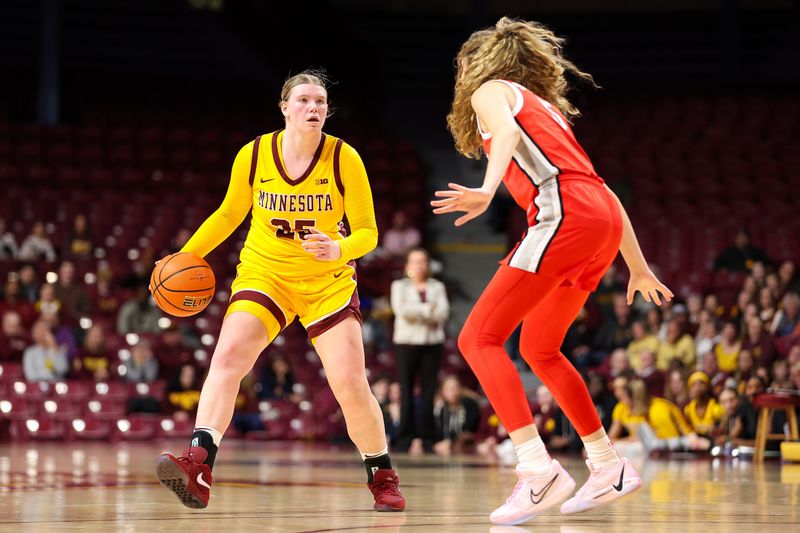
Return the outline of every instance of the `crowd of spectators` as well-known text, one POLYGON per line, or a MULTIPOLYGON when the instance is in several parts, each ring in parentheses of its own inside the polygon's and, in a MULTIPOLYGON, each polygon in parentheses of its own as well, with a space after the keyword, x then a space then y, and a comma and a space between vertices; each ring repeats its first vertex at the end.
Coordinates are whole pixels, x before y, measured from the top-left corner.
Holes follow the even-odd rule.
MULTIPOLYGON (((637 445, 652 453, 730 451, 752 443, 755 433, 754 395, 769 388, 800 391, 800 285, 793 262, 775 263, 751 243, 742 230, 731 247, 721 252, 715 266, 740 276, 741 287, 734 301, 726 302, 712 291, 684 294, 659 308, 640 299, 627 306, 622 274, 612 267, 571 328, 561 349, 585 377, 603 424, 620 446, 637 445)), ((127 413, 161 413, 186 422, 193 420, 208 359, 195 358, 201 336, 190 323, 170 320, 154 306, 146 285, 155 252, 149 249, 131 260, 129 272, 111 272, 104 263, 89 260, 95 246, 86 216, 78 215, 64 243, 55 247, 48 237, 45 223, 33 222, 30 234, 19 246, 0 219, 0 260, 12 265, 0 292, 0 363, 18 363, 27 382, 74 380, 94 382, 162 383, 163 395, 141 394, 127 399, 127 413)), ((369 353, 389 354, 388 364, 372 375, 373 390, 383 410, 387 434, 395 449, 412 453, 464 453, 513 454, 504 429, 478 390, 469 389, 457 375, 443 371, 443 361, 455 354, 451 340, 457 331, 448 331, 449 304, 446 286, 434 277, 429 254, 419 246, 419 234, 399 212, 382 245, 385 252, 402 261, 402 275, 365 310, 365 341, 369 353)), ((243 380, 233 426, 241 435, 270 429, 270 406, 291 405, 297 411, 332 404, 328 421, 344 435, 334 402, 321 393, 306 390, 296 357, 288 357, 273 345, 264 362, 243 380)), ((541 385, 530 398, 537 425, 553 451, 579 451, 580 439, 547 390, 541 385)), ((182 229, 163 253, 179 248, 190 234, 182 229)), ((776 431, 786 421, 776 416, 776 431)))

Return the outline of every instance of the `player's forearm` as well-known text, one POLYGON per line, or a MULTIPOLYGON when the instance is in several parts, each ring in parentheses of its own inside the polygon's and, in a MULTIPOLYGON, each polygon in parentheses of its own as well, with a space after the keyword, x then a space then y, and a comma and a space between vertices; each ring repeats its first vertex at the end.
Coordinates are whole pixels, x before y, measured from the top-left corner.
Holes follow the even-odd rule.
POLYGON ((350 235, 338 241, 343 259, 350 260, 358 259, 371 251, 377 246, 378 238, 378 234, 377 227, 366 227, 355 229, 350 235))
POLYGON ((649 270, 648 266, 637 239, 631 222, 622 204, 616 195, 606 186, 607 190, 612 194, 619 207, 623 223, 623 231, 622 240, 620 246, 620 251, 631 273, 644 272, 649 270))
POLYGON ((200 257, 204 257, 230 236, 243 220, 244 216, 239 217, 238 214, 226 212, 222 209, 219 209, 206 219, 206 220, 183 247, 180 252, 185 252, 192 253, 200 257))

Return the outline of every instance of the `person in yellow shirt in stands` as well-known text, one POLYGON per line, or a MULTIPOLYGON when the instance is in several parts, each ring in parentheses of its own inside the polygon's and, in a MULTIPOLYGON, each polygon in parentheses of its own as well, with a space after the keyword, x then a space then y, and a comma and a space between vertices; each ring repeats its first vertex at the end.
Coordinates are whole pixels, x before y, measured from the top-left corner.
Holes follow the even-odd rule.
POLYGON ((736 372, 738 368, 738 359, 742 347, 742 343, 738 333, 738 326, 734 321, 729 321, 724 324, 721 334, 720 340, 714 347, 713 352, 717 360, 718 366, 720 371, 732 374, 736 372))
POLYGON ((281 90, 279 106, 285 122, 285 129, 257 137, 240 150, 234 161, 228 191, 220 207, 201 226, 180 251, 204 257, 228 237, 250 213, 251 223, 231 290, 232 295, 201 395, 191 445, 180 457, 162 453, 157 466, 157 478, 189 508, 206 508, 210 496, 211 470, 222 436, 231 422, 240 382, 252 368, 260 353, 298 316, 320 357, 331 389, 342 409, 349 434, 362 456, 376 511, 402 511, 407 503, 398 489, 399 481, 389 459, 382 412, 367 382, 354 261, 376 247, 378 235, 371 193, 365 168, 355 148, 321 130, 330 112, 324 75, 308 70, 288 79, 281 90), (340 225, 346 215, 352 233, 348 236, 340 235, 340 225))
POLYGON ((617 405, 612 416, 613 421, 609 434, 618 433, 617 425, 625 426, 631 435, 639 439, 647 452, 658 451, 708 450, 712 442, 693 433, 682 412, 676 405, 662 398, 652 396, 648 393, 646 385, 641 379, 633 379, 627 385, 626 390, 622 397, 626 399, 617 405))
POLYGON ((644 321, 640 320, 634 320, 631 325, 631 331, 633 339, 628 345, 627 350, 631 363, 631 367, 638 372, 642 369, 641 354, 646 351, 653 354, 657 354, 661 343, 657 336, 648 332, 644 321))
POLYGON ((710 379, 704 372, 698 371, 691 374, 687 381, 691 401, 684 408, 684 412, 694 432, 699 435, 709 437, 717 428, 724 415, 724 409, 712 396, 710 390, 710 379))
POLYGON ((673 359, 679 359, 685 368, 694 368, 696 363, 696 348, 694 339, 691 336, 684 332, 681 323, 673 319, 667 323, 666 340, 661 343, 656 353, 657 359, 657 367, 661 370, 668 370, 673 359))

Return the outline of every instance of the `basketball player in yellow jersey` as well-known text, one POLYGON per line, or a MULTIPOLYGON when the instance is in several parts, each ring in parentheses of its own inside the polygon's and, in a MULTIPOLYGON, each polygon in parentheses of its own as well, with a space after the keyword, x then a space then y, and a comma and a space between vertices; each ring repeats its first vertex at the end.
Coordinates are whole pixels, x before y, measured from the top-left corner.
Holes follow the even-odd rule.
POLYGON ((159 459, 156 473, 161 483, 174 492, 186 507, 206 508, 210 495, 211 471, 220 441, 232 418, 240 382, 251 369, 260 353, 297 315, 306 329, 323 363, 327 379, 344 413, 349 435, 361 453, 368 475, 368 485, 374 496, 376 511, 403 511, 407 503, 399 491, 399 481, 389 459, 382 414, 367 381, 353 260, 369 252, 377 245, 377 231, 370 188, 363 163, 355 150, 343 141, 321 132, 329 111, 324 76, 308 70, 287 80, 281 92, 280 108, 287 124, 284 130, 259 137, 241 149, 234 162, 229 188, 220 208, 205 221, 181 251, 205 256, 226 239, 251 211, 252 224, 242 250, 230 302, 201 394, 192 442, 179 458, 165 452, 159 459), (339 225, 346 214, 352 233, 344 238, 339 232, 339 225))

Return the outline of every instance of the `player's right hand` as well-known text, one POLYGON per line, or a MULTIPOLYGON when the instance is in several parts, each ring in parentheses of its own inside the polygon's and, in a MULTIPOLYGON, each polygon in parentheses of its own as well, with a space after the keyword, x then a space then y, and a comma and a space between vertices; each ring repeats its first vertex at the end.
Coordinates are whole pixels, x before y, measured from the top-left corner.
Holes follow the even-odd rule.
POLYGON ((481 188, 468 188, 458 184, 452 183, 448 183, 450 190, 436 192, 435 196, 444 199, 431 201, 431 206, 435 207, 433 214, 443 214, 458 211, 466 212, 464 215, 455 220, 455 225, 458 227, 475 218, 487 210, 494 194, 481 188))

